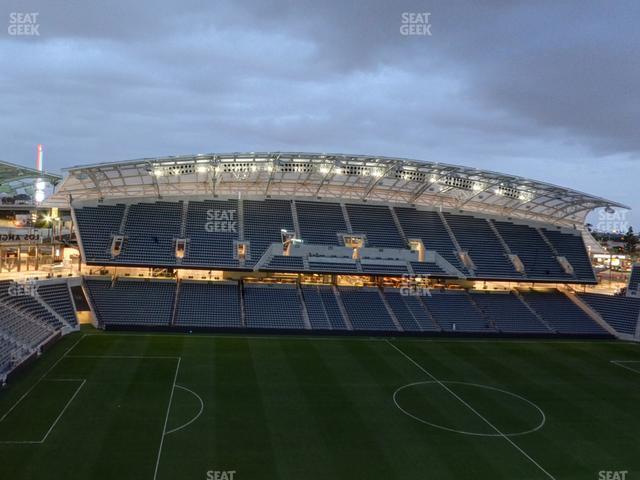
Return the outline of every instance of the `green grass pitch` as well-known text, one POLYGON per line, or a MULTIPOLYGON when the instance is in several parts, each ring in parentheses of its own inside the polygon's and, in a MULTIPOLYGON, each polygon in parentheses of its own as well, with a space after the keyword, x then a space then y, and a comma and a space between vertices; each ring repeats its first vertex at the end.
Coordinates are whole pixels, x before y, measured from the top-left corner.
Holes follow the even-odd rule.
POLYGON ((640 478, 640 346, 621 342, 339 338, 116 334, 86 330, 66 337, 0 392, 0 479, 130 479, 141 480, 208 479, 234 470, 233 480, 266 479, 598 479, 601 471, 628 471, 627 480, 640 478))

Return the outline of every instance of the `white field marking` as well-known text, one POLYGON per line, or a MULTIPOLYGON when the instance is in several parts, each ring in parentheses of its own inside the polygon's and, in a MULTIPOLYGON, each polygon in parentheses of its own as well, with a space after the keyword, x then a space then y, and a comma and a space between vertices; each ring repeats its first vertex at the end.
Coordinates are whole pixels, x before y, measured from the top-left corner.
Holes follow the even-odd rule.
POLYGON ((86 383, 86 379, 83 379, 81 383, 72 396, 66 404, 45 435, 40 443, 44 443, 51 432, 56 425, 71 403, 76 397, 81 389, 86 383))
POLYGON ((176 383, 180 366, 181 361, 181 357, 177 357, 178 359, 174 377, 173 383, 167 408, 163 430, 159 447, 158 452, 154 473, 154 480, 156 480, 158 472, 164 440, 164 439, 167 434, 167 426, 172 403, 173 398, 176 386, 176 383))
POLYGON ((203 412, 204 408, 204 403, 202 399, 198 394, 187 388, 183 386, 175 384, 175 387, 181 389, 190 393, 198 399, 200 403, 200 409, 196 416, 186 423, 178 427, 173 429, 166 432, 167 435, 181 430, 185 428, 197 420, 203 412))
POLYGON ((68 354, 89 334, 84 334, 55 362, 15 403, 0 417, 0 423, 16 408, 16 406, 24 400, 28 395, 62 360, 68 356, 68 354))
POLYGON ((612 363, 618 366, 626 369, 635 373, 640 374, 640 367, 637 369, 630 367, 624 364, 630 363, 633 364, 640 364, 640 360, 611 360, 610 363, 612 363))
POLYGON ((124 359, 164 359, 177 360, 176 368, 171 391, 167 407, 163 429, 155 466, 154 475, 154 480, 157 478, 162 450, 165 436, 172 432, 167 432, 167 426, 175 389, 177 387, 176 383, 182 358, 178 356, 162 356, 126 355, 69 355, 68 358, 101 358, 124 359))
MULTIPOLYGON (((224 334, 183 333, 179 334, 161 333, 157 334, 133 333, 121 333, 109 331, 105 333, 89 333, 84 335, 93 337, 112 336, 137 337, 143 338, 148 337, 203 338, 221 338, 263 340, 307 340, 340 341, 347 340, 351 341, 386 342, 390 339, 395 341, 396 337, 374 337, 345 335, 347 336, 331 335, 326 336, 274 335, 258 335, 224 334)), ((425 337, 408 337, 398 337, 404 342, 458 343, 498 343, 564 344, 613 344, 640 345, 638 342, 618 340, 550 340, 500 339, 441 338, 425 337)))
MULTIPOLYGON (((541 419, 540 423, 535 427, 525 431, 509 433, 504 433, 504 435, 509 437, 525 435, 540 430, 546 422, 546 416, 540 407, 531 401, 517 394, 491 386, 467 382, 453 381, 442 381, 443 384, 454 384, 472 386, 489 390, 497 391, 521 400, 531 405, 539 412, 541 419)), ((404 389, 416 385, 437 383, 434 381, 423 381, 419 382, 414 382, 400 387, 394 392, 393 399, 395 404, 398 409, 408 416, 424 424, 448 431, 473 436, 498 437, 502 435, 496 433, 483 433, 464 431, 451 428, 436 424, 425 420, 405 410, 397 401, 397 394, 404 389)))
POLYGON ((556 479, 536 461, 513 441, 513 440, 503 433, 492 423, 476 410, 462 398, 428 371, 402 350, 391 342, 387 340, 387 343, 428 376, 436 383, 438 384, 475 414, 509 443, 525 457, 529 460, 548 477, 553 480, 556 479))
POLYGON ((42 439, 37 441, 0 441, 0 444, 43 444, 46 440, 57 424, 71 403, 76 397, 86 382, 86 379, 45 379, 45 381, 66 382, 81 382, 78 387, 62 409, 49 428, 42 439))

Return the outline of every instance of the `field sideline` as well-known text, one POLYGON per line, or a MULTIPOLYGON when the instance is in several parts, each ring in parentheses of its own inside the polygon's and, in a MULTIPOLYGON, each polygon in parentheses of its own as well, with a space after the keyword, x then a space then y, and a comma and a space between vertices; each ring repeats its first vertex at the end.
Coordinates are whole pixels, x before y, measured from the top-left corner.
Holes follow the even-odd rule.
POLYGON ((636 344, 608 341, 485 340, 279 337, 102 333, 87 328, 62 340, 33 365, 22 372, 0 393, 0 479, 206 479, 208 472, 235 471, 234 480, 255 479, 597 479, 600 471, 628 471, 627 479, 640 478, 640 347, 636 344))

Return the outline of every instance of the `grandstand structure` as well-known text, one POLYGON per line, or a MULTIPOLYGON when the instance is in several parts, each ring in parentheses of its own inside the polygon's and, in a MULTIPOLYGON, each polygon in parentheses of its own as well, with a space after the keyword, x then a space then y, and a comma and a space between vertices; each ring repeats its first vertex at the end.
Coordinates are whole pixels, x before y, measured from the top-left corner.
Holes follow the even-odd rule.
POLYGON ((633 264, 627 288, 627 296, 640 298, 640 264, 633 264))
MULTIPOLYGON (((77 279, 95 326, 107 329, 138 329, 240 331, 385 335, 577 336, 638 339, 639 306, 627 299, 575 292, 597 282, 588 251, 596 244, 584 225, 587 214, 597 208, 628 208, 619 203, 543 182, 461 166, 385 157, 276 152, 272 153, 214 154, 146 159, 71 167, 46 204, 71 211, 83 264, 91 273, 77 279)), ((13 358, 18 347, 33 351, 43 341, 76 326, 73 308, 70 312, 66 289, 45 287, 37 300, 46 332, 26 338, 14 333, 3 338, 3 358, 13 358)), ((16 309, 15 301, 7 299, 7 308, 16 309)))
POLYGON ((75 305, 72 298, 69 282, 66 278, 49 280, 18 282, 10 280, 0 280, 0 382, 4 383, 8 373, 27 361, 40 355, 44 349, 62 336, 78 329, 78 324, 75 305))
POLYGON ((31 194, 36 191, 36 182, 45 182, 55 187, 62 179, 60 175, 4 161, 0 161, 0 193, 8 195, 12 195, 27 192, 31 194))

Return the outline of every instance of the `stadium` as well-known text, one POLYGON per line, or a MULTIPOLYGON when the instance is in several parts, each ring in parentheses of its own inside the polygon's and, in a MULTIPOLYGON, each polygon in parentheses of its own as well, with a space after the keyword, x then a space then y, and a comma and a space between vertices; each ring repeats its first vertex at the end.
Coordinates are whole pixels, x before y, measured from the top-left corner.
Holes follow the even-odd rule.
MULTIPOLYGON (((598 279, 590 257, 601 249, 584 224, 594 209, 626 209, 621 203, 531 179, 455 165, 377 156, 273 152, 191 155, 69 167, 61 178, 22 168, 22 175, 53 185, 44 202, 24 207, 52 223, 49 239, 2 244, 0 270, 0 373, 5 386, 0 395, 0 470, 3 478, 313 478, 423 478, 523 478, 581 479, 623 467, 631 475, 640 473, 640 460, 627 446, 640 427, 637 413, 640 327, 639 268, 633 268, 625 297, 596 293, 598 279)), ((21 167, 6 165, 1 177, 6 184, 21 167)))

